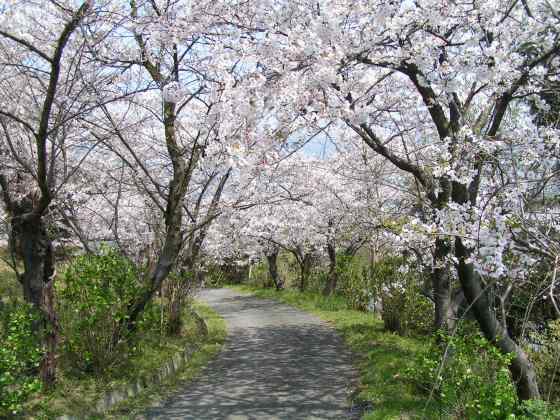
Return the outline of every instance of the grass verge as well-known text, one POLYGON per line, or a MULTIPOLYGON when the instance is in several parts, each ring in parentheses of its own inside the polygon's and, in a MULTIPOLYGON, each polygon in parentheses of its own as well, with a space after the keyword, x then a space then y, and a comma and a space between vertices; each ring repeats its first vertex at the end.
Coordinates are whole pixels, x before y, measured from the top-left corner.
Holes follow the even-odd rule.
POLYGON ((198 333, 193 319, 187 317, 182 337, 165 340, 165 344, 150 346, 144 343, 142 352, 138 356, 131 358, 127 369, 115 378, 99 378, 85 377, 77 379, 61 376, 55 391, 48 395, 41 395, 29 404, 29 418, 44 419, 51 419, 64 414, 78 415, 82 418, 95 419, 133 419, 150 407, 157 406, 179 389, 193 379, 200 371, 219 351, 226 337, 225 321, 207 305, 197 302, 193 307, 206 322, 208 327, 208 336, 203 336, 198 333), (108 391, 119 385, 133 381, 142 376, 147 377, 154 373, 177 353, 184 349, 186 345, 197 346, 197 350, 179 372, 167 378, 162 382, 148 387, 138 395, 114 406, 109 412, 99 415, 92 412, 96 402, 108 391))
POLYGON ((383 323, 372 314, 350 309, 344 299, 338 296, 325 297, 320 294, 309 292, 302 293, 295 290, 284 290, 280 292, 270 289, 236 285, 231 287, 239 291, 251 293, 259 297, 272 299, 286 303, 303 310, 310 312, 331 323, 344 339, 357 358, 356 366, 360 374, 360 384, 353 397, 354 402, 369 408, 363 418, 367 420, 423 418, 433 418, 435 413, 423 412, 427 401, 418 392, 413 385, 405 379, 403 373, 406 368, 412 366, 416 357, 426 346, 418 339, 400 336, 383 331, 383 323))

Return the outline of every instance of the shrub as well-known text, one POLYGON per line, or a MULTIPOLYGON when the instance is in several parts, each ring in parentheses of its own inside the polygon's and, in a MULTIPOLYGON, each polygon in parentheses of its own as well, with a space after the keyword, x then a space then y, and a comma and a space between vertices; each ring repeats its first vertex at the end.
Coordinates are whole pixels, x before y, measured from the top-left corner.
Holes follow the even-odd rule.
POLYGON ((432 304, 421 293, 420 287, 408 278, 401 284, 386 286, 386 288, 382 293, 382 317, 384 324, 386 330, 396 332, 401 335, 409 335, 413 334, 420 335, 429 333, 431 329, 433 315, 432 304))
POLYGON ((72 260, 63 274, 63 281, 58 283, 58 294, 59 312, 63 341, 64 360, 68 362, 72 368, 85 372, 101 373, 115 366, 128 350, 129 338, 128 333, 122 330, 129 304, 138 296, 142 289, 139 279, 139 272, 133 263, 113 249, 105 248, 100 255, 83 255, 72 260))
POLYGON ((226 284, 226 277, 224 273, 221 269, 217 264, 212 264, 207 267, 206 272, 204 276, 204 286, 210 288, 219 288, 226 284))
POLYGON ((421 355, 414 367, 407 369, 406 375, 427 395, 432 395, 434 403, 444 418, 495 419, 517 418, 515 414, 519 408, 515 388, 510 376, 508 367, 511 360, 511 355, 504 355, 478 333, 461 332, 454 336, 439 334, 439 339, 435 339, 427 352, 421 355), (439 367, 443 360, 443 368, 439 367))
POLYGON ((536 369, 542 394, 544 399, 555 402, 560 401, 560 320, 556 320, 548 323, 546 330, 541 334, 533 334, 533 338, 538 344, 538 348, 529 349, 530 357, 534 364, 536 369))
POLYGON ((19 413, 22 409, 23 403, 33 394, 39 391, 41 386, 37 373, 42 354, 41 348, 36 335, 32 333, 32 324, 37 321, 38 316, 29 305, 22 304, 15 304, 11 305, 5 305, 1 308, 0 333, 0 418, 6 418, 19 413))
POLYGON ((274 283, 269 273, 268 265, 265 259, 255 264, 250 267, 249 274, 246 281, 249 284, 266 288, 274 287, 274 283))
POLYGON ((551 405, 551 404, 542 400, 529 400, 521 403, 518 410, 518 414, 517 418, 524 420, 555 420, 560 418, 560 409, 551 405))
POLYGON ((373 285, 372 278, 367 268, 360 265, 359 257, 352 258, 347 256, 339 256, 337 259, 337 271, 339 287, 342 293, 346 298, 352 309, 364 311, 370 309, 370 304, 375 298, 375 291, 373 285))
POLYGON ((339 271, 343 288, 343 292, 354 309, 365 310, 372 310, 375 303, 382 303, 381 315, 387 330, 395 332, 401 335, 424 334, 430 331, 433 314, 432 304, 426 297, 421 294, 420 280, 414 273, 401 270, 403 259, 398 257, 387 257, 367 268, 360 267, 355 260, 346 260, 342 259, 339 271))

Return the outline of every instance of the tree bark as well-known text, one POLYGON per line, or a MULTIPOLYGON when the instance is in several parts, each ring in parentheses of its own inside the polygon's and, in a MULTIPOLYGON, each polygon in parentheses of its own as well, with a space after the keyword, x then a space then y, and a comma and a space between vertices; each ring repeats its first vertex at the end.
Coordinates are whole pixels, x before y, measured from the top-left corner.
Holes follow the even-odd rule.
POLYGON ((540 398, 536 374, 534 367, 524 351, 510 336, 508 332, 498 321, 488 294, 484 289, 480 276, 476 272, 472 264, 467 262, 471 252, 463 244, 461 238, 456 238, 455 245, 455 254, 459 262, 458 267, 459 279, 466 298, 485 337, 499 348, 503 353, 513 353, 514 357, 510 365, 510 369, 517 388, 518 397, 522 400, 536 399, 540 398))
MULTIPOLYGON (((61 75, 64 51, 72 35, 91 8, 91 2, 85 1, 73 14, 71 20, 64 25, 57 39, 51 56, 41 52, 42 48, 37 48, 29 43, 2 31, 1 35, 10 39, 25 47, 31 55, 39 55, 48 65, 41 64, 42 71, 48 71, 48 82, 45 86, 44 98, 40 106, 40 112, 36 130, 31 127, 35 120, 30 124, 23 124, 33 133, 36 163, 34 170, 26 168, 29 175, 33 175, 34 180, 31 188, 35 187, 39 191, 32 191, 22 198, 12 197, 7 177, 0 171, 0 187, 11 225, 10 242, 13 251, 23 259, 24 272, 17 277, 23 288, 25 300, 38 310, 40 318, 34 327, 35 333, 43 344, 44 354, 40 364, 40 375, 45 389, 53 388, 56 378, 57 319, 54 307, 53 289, 55 276, 53 246, 46 229, 44 217, 48 212, 53 199, 54 169, 54 160, 49 160, 48 143, 53 123, 52 115, 61 75)), ((12 118, 11 114, 4 114, 12 118)), ((21 120, 15 120, 21 124, 21 120)))
POLYGON ((323 290, 323 295, 328 296, 332 295, 336 289, 337 285, 338 278, 337 267, 337 262, 336 249, 330 242, 327 246, 327 251, 329 258, 329 269, 325 286, 323 290))
POLYGON ((450 321, 449 317, 450 313, 451 285, 449 273, 445 260, 450 250, 449 242, 445 239, 437 239, 435 243, 434 266, 431 275, 434 304, 434 331, 441 330, 450 331, 450 321))
POLYGON ((125 322, 126 326, 124 330, 131 332, 135 330, 137 321, 147 305, 169 274, 175 265, 183 243, 182 223, 183 219, 183 202, 194 170, 198 162, 201 151, 197 144, 193 145, 189 162, 184 157, 184 150, 177 144, 175 123, 176 119, 176 104, 164 101, 163 105, 164 111, 164 122, 166 147, 172 162, 173 170, 173 175, 169 183, 169 191, 166 208, 164 213, 166 230, 164 244, 154 269, 148 275, 147 281, 148 285, 145 291, 136 301, 131 303, 128 316, 125 322))
POLYGON ((177 293, 177 291, 174 291, 171 296, 172 296, 169 303, 169 309, 167 329, 167 336, 178 336, 180 335, 183 323, 182 316, 182 298, 181 293, 177 293))
POLYGON ((42 216, 31 214, 32 199, 26 198, 12 206, 11 235, 10 243, 16 255, 20 256, 23 260, 24 272, 18 276, 23 289, 25 302, 29 303, 38 311, 40 318, 33 326, 34 332, 41 340, 44 353, 40 363, 39 372, 44 386, 47 390, 53 387, 56 379, 56 368, 57 318, 54 306, 54 295, 53 291, 55 276, 54 259, 52 243, 49 237, 42 216))
POLYGON ((284 287, 284 281, 280 276, 278 272, 277 260, 278 254, 278 250, 274 250, 273 252, 266 256, 268 264, 269 272, 270 276, 274 283, 276 290, 282 290, 284 287))
MULTIPOLYGON (((455 237, 455 256, 458 261, 457 272, 464 295, 484 335, 501 351, 515 354, 509 368, 516 383, 519 398, 523 400, 539 398, 539 392, 534 368, 525 353, 509 335, 507 330, 498 322, 494 309, 493 302, 485 292, 481 278, 474 269, 472 264, 467 262, 473 251, 466 248, 460 237, 455 237)), ((393 153, 365 122, 357 126, 348 120, 347 123, 374 151, 383 156, 400 169, 413 175, 426 192, 426 196, 434 208, 439 209, 447 205, 449 192, 454 203, 476 205, 481 178, 481 171, 484 165, 481 159, 475 159, 474 166, 477 172, 468 186, 457 182, 451 182, 444 177, 436 180, 422 167, 393 153), (435 188, 437 180, 440 188, 435 188)), ((453 137, 460 129, 462 112, 455 100, 449 101, 449 119, 436 94, 416 64, 403 62, 396 70, 407 76, 414 85, 426 106, 428 111, 442 141, 453 137)), ((498 133, 507 110, 517 91, 529 81, 529 72, 559 51, 556 47, 536 58, 532 58, 524 64, 524 71, 516 80, 495 99, 488 130, 479 129, 487 139, 494 138, 498 133)), ((470 164, 457 155, 457 151, 451 146, 449 152, 464 165, 470 164)))
POLYGON ((169 302, 168 323, 167 334, 170 336, 180 336, 183 325, 183 305, 191 289, 189 287, 198 277, 199 271, 195 260, 188 257, 186 257, 180 270, 179 278, 175 278, 171 281, 167 283, 170 290, 167 294, 169 297, 169 302))
POLYGON ((300 292, 305 291, 308 279, 311 271, 312 259, 312 254, 308 253, 303 256, 300 262, 300 281, 299 288, 300 292))
MULTIPOLYGON (((504 353, 512 353, 514 357, 509 367, 516 386, 517 393, 520 400, 539 399, 540 395, 535 368, 522 348, 512 339, 507 330, 498 320, 494 308, 493 300, 489 296, 480 276, 475 270, 472 263, 468 262, 472 254, 472 249, 467 248, 460 237, 455 237, 455 256, 458 262, 457 271, 459 279, 464 295, 479 326, 484 336, 500 350, 504 353)), ((452 197, 454 202, 461 204, 474 201, 472 189, 463 184, 453 182, 452 197)))
POLYGON ((57 366, 56 353, 58 342, 58 320, 55 309, 54 302, 54 284, 55 274, 53 273, 50 281, 45 284, 42 302, 43 322, 43 339, 44 355, 40 365, 40 374, 43 385, 46 389, 52 389, 56 381, 56 374, 57 366))
POLYGON ((190 312, 196 323, 198 331, 202 336, 208 336, 209 332, 208 326, 206 322, 195 310, 191 308, 190 312))

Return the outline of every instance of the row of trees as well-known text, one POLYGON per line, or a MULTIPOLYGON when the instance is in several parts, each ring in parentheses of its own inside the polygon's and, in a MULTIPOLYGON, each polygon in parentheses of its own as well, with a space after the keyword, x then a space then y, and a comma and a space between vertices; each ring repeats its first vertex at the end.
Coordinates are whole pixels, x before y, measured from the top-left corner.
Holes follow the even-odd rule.
POLYGON ((505 307, 518 288, 540 277, 539 299, 547 298, 553 318, 560 315, 557 302, 558 82, 560 10, 548 0, 457 3, 443 0, 386 2, 380 1, 221 2, 149 0, 64 2, 54 1, 8 2, 0 8, 0 182, 6 231, 14 267, 27 300, 43 313, 35 331, 44 338, 43 381, 49 387, 55 380, 56 317, 52 284, 56 278, 56 248, 74 246, 93 253, 101 242, 111 242, 142 267, 144 293, 130 304, 124 330, 132 331, 139 316, 174 268, 192 276, 207 262, 267 257, 277 288, 283 287, 274 263, 281 248, 293 254, 300 268, 300 288, 304 290, 313 259, 319 254, 328 256, 330 267, 325 294, 336 291, 338 255, 352 256, 366 243, 375 248, 380 234, 392 243, 393 253, 405 250, 430 275, 435 329, 453 330, 463 299, 486 337, 503 352, 515 354, 510 368, 522 400, 540 397, 533 365, 509 327, 505 307), (327 159, 316 159, 296 150, 317 137, 332 143, 327 159))

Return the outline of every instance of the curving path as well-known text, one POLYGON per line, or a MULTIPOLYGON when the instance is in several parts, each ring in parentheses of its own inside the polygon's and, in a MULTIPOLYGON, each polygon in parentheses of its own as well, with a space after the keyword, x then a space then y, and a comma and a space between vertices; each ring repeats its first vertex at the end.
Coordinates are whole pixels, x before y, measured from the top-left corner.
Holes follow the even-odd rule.
POLYGON ((352 384, 357 375, 352 367, 350 354, 332 328, 318 318, 284 304, 245 295, 229 289, 215 289, 202 292, 199 297, 223 316, 227 323, 228 337, 221 353, 205 368, 200 377, 161 407, 150 410, 145 417, 151 419, 226 419, 230 420, 261 419, 351 419, 348 400, 352 384))

